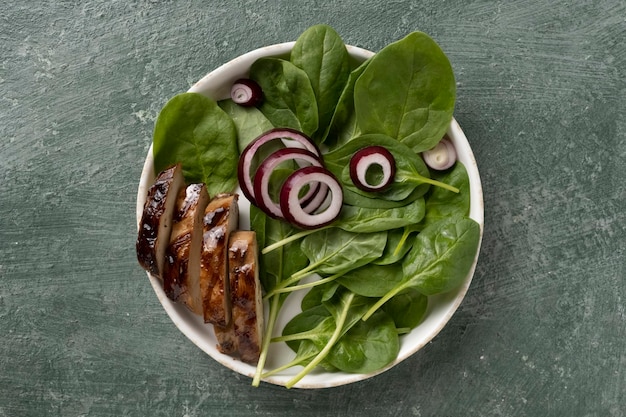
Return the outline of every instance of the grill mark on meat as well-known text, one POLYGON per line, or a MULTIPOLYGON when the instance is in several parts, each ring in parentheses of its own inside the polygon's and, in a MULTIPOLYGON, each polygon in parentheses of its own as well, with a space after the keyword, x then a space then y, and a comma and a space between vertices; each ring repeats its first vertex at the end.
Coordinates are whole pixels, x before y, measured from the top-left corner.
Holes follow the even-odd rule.
POLYGON ((142 267, 155 276, 161 276, 164 259, 164 248, 168 243, 171 230, 171 225, 173 214, 167 213, 174 207, 176 196, 171 200, 170 192, 177 196, 179 189, 184 186, 184 182, 180 165, 174 165, 159 173, 154 183, 148 190, 136 242, 136 252, 138 261, 142 267))
POLYGON ((204 313, 204 321, 222 327, 227 327, 231 319, 230 287, 227 270, 227 245, 229 234, 238 226, 238 214, 237 195, 231 194, 219 194, 208 204, 203 220, 204 227, 203 240, 203 249, 201 261, 202 269, 200 282, 204 313))
POLYGON ((223 328, 214 327, 218 343, 218 349, 223 353, 238 357, 244 362, 254 364, 258 362, 261 342, 263 321, 261 306, 261 299, 260 284, 258 280, 258 264, 256 246, 256 235, 250 231, 237 231, 231 235, 228 252, 230 284, 232 308, 232 318, 230 326, 223 328))

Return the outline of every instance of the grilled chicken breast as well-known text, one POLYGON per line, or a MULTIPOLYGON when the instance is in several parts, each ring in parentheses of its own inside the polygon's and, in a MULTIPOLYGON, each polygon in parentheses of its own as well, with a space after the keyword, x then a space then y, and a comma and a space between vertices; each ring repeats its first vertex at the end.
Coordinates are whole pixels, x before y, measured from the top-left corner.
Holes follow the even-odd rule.
POLYGON ((201 258, 200 285, 200 291, 202 296, 204 321, 220 327, 225 327, 229 324, 231 317, 230 289, 228 277, 227 260, 227 247, 230 233, 238 227, 238 196, 234 194, 219 194, 212 199, 207 206, 203 220, 203 242, 201 258))
POLYGON ((164 291, 171 300, 182 302, 193 312, 202 316, 205 322, 213 324, 218 343, 218 349, 223 353, 238 357, 244 362, 254 364, 258 362, 263 332, 263 309, 261 289, 258 273, 258 251, 255 232, 249 231, 237 231, 239 214, 237 194, 219 194, 210 200, 205 184, 193 184, 185 186, 181 165, 177 164, 161 172, 149 190, 139 227, 136 245, 137 258, 141 266, 153 275, 162 279, 164 291))
POLYGON ((139 227, 136 243, 137 258, 141 266, 153 275, 160 277, 163 270, 163 265, 165 258, 165 250, 169 242, 173 214, 178 194, 185 185, 181 165, 177 164, 162 171, 148 191, 147 197, 139 227))
POLYGON ((218 343, 218 349, 223 353, 235 356, 239 356, 241 360, 247 363, 254 364, 258 362, 262 340, 264 320, 261 287, 258 274, 258 251, 255 232, 249 231, 236 231, 231 234, 228 252, 230 291, 232 306, 232 320, 227 328, 214 327, 218 343))
POLYGON ((190 310, 199 315, 203 314, 202 301, 199 282, 200 268, 200 261, 202 246, 203 224, 202 220, 209 201, 209 197, 205 184, 192 184, 180 191, 174 211, 172 229, 168 246, 165 252, 165 258, 164 269, 162 274, 164 291, 171 300, 183 302, 190 310))

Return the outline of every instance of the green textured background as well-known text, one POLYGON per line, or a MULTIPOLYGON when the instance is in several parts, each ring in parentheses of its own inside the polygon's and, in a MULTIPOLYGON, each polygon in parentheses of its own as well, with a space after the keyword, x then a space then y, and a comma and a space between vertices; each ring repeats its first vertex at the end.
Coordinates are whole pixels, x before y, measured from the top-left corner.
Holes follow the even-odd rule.
POLYGON ((423 1, 95 1, 3 1, 0 16, 0 416, 419 416, 625 416, 626 410, 626 5, 623 0, 423 1), (242 53, 267 44, 292 40, 314 23, 329 23, 348 43, 375 50, 415 30, 425 31, 438 41, 451 60, 459 84, 456 116, 475 151, 485 189, 485 236, 478 269, 468 295, 449 325, 424 349, 399 366, 371 380, 334 389, 312 391, 290 390, 268 385, 252 389, 249 380, 217 364, 183 336, 165 314, 135 259, 135 196, 142 165, 159 109, 171 96, 186 89, 207 72, 242 53))

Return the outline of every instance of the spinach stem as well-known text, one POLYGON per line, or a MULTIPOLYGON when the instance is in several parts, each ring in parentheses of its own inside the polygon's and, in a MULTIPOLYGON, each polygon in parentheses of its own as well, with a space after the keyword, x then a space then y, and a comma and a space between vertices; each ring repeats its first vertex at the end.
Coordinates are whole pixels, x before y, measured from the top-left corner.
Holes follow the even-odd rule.
POLYGON ((333 281, 344 274, 336 274, 331 276, 324 278, 308 283, 295 286, 287 286, 289 287, 275 289, 271 294, 287 293, 303 289, 309 288, 329 282, 333 281))
POLYGON ((324 263, 326 259, 321 259, 321 260, 311 263, 306 267, 292 274, 290 278, 286 280, 282 281, 276 285, 274 289, 267 293, 264 298, 267 299, 272 296, 278 293, 282 289, 287 287, 299 281, 307 275, 314 272, 316 267, 324 263))
POLYGON ((318 336, 318 332, 312 331, 307 331, 303 332, 295 333, 294 334, 278 336, 271 339, 272 343, 292 341, 307 339, 312 340, 318 336))
POLYGON ((269 377, 282 371, 298 365, 304 361, 315 355, 315 353, 312 353, 304 357, 297 357, 293 360, 292 361, 281 366, 268 371, 261 376, 264 378, 269 377))
POLYGON ((343 327, 348 314, 349 307, 354 299, 354 292, 348 296, 349 298, 346 303, 346 307, 342 311, 336 322, 336 327, 331 337, 328 342, 315 358, 300 372, 296 376, 286 383, 286 388, 291 388, 305 376, 322 362, 343 333, 343 327))
POLYGON ((280 301, 279 295, 272 298, 270 305, 270 310, 267 324, 264 335, 258 363, 253 379, 252 386, 259 387, 260 382, 267 357, 271 340, 271 336, 275 325, 279 309, 280 301))
POLYGON ((292 276, 289 279, 282 281, 278 284, 270 291, 264 296, 264 299, 268 299, 273 296, 280 293, 286 291, 281 291, 292 284, 296 283, 301 280, 304 276, 310 272, 314 268, 305 268, 292 276))
POLYGON ((399 293, 407 287, 406 283, 399 285, 391 290, 377 301, 365 314, 362 318, 363 321, 367 321, 376 311, 390 299, 394 296, 399 293))
POLYGON ((403 327, 401 328, 396 328, 396 333, 397 331, 398 335, 401 335, 409 333, 412 329, 409 327, 403 327))
POLYGON ((419 176, 414 178, 421 183, 426 183, 431 185, 440 187, 455 193, 459 193, 459 189, 455 187, 439 181, 431 179, 426 177, 419 176))
POLYGON ((305 230, 294 234, 271 244, 262 249, 261 253, 266 254, 274 250, 294 241, 309 235, 327 228, 327 227, 309 230, 305 230))
POLYGON ((393 256, 397 256, 400 251, 404 245, 409 236, 411 232, 410 228, 406 227, 405 227, 401 238, 394 251, 393 256))

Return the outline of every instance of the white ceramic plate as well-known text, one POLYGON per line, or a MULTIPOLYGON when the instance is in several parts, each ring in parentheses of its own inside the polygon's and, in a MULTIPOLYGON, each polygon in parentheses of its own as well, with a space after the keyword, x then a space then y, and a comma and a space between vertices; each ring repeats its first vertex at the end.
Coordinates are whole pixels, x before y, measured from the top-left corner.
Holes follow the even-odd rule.
MULTIPOLYGON (((401 337, 400 351, 396 360, 384 369, 368 374, 331 373, 322 371, 317 371, 304 377, 295 387, 302 388, 323 388, 344 385, 368 378, 383 372, 401 362, 419 350, 436 336, 450 319, 461 303, 468 289, 476 266, 478 253, 470 272, 462 285, 454 291, 430 298, 427 315, 423 322, 409 333, 401 337)), ((239 373, 250 377, 254 376, 255 368, 229 356, 221 354, 216 348, 216 339, 211 326, 204 324, 201 318, 195 315, 182 305, 169 300, 163 291, 161 281, 148 273, 152 287, 164 309, 181 332, 206 353, 221 364, 239 373)), ((287 56, 295 43, 290 42, 265 47, 249 52, 227 63, 208 74, 191 87, 189 91, 203 94, 217 100, 229 97, 230 86, 236 79, 247 76, 251 64, 260 57, 275 56, 287 56)), ((464 164, 468 172, 470 180, 471 204, 470 217, 480 224, 482 238, 484 215, 482 188, 476 162, 469 144, 457 121, 453 120, 447 133, 456 147, 459 160, 464 164)), ((136 212, 137 222, 139 224, 148 189, 155 180, 152 150, 150 146, 144 165, 138 189, 136 212)), ((272 369, 291 360, 295 355, 284 343, 274 343, 271 347, 265 369, 272 369)), ((293 294, 288 297, 276 326, 275 334, 280 334, 284 325, 299 311, 301 295, 293 294)), ((265 382, 284 386, 301 368, 297 367, 264 379, 265 382)), ((249 203, 240 192, 240 228, 244 229, 249 228, 249 203)), ((348 45, 348 51, 355 60, 363 61, 373 55, 372 52, 348 45)))

